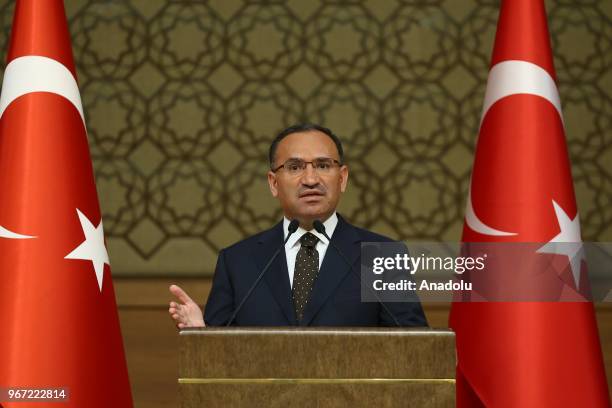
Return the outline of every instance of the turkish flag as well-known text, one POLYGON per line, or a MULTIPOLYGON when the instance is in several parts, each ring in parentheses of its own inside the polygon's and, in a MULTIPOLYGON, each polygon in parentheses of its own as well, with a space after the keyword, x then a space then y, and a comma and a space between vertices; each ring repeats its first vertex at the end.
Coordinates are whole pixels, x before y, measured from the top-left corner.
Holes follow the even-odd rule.
MULTIPOLYGON (((63 4, 62 0, 17 0, 9 51, 0 100, 0 387, 33 388, 66 388, 69 396, 67 407, 132 407, 132 401, 112 281, 80 98, 63 4)), ((35 406, 53 401, 38 400, 34 402, 2 402, 5 408, 35 406)))
MULTIPOLYGON (((562 119, 543 0, 508 0, 502 2, 476 151, 462 241, 467 242, 516 242, 543 243, 535 256, 564 259, 572 272, 566 290, 577 289, 586 272, 582 260, 574 253, 554 252, 550 245, 562 242, 580 242, 580 230, 562 119)), ((453 303, 449 324, 456 332, 458 358, 457 379, 457 407, 610 407, 610 403, 593 305, 584 302, 507 302, 453 303)))

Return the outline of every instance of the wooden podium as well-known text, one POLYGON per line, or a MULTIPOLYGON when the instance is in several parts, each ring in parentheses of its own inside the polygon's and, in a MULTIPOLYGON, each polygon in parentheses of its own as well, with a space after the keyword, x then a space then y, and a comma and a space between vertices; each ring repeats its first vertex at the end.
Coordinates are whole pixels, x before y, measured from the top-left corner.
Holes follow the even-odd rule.
POLYGON ((367 407, 455 407, 455 377, 456 359, 454 334, 451 330, 390 328, 209 328, 184 330, 180 332, 179 361, 179 397, 182 408, 201 407, 367 407))

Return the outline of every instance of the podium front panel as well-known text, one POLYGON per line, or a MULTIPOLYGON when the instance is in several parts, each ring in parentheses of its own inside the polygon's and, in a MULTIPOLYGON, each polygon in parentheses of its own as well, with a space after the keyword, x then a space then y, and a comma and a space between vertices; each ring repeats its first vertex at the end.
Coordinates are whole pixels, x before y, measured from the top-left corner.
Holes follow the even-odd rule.
POLYGON ((393 406, 436 407, 454 406, 456 357, 453 331, 446 330, 390 328, 205 328, 194 330, 183 330, 180 334, 179 385, 182 407, 218 406, 238 407, 303 406, 393 406))

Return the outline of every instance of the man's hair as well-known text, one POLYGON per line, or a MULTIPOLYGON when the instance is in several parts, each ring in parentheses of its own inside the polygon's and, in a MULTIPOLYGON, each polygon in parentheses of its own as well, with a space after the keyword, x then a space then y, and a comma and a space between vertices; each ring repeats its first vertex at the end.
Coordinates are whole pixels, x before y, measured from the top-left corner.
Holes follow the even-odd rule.
POLYGON ((270 168, 274 167, 275 156, 278 145, 285 137, 291 134, 312 131, 319 131, 330 137, 336 146, 338 152, 340 165, 344 163, 344 154, 342 144, 339 138, 329 129, 318 124, 306 123, 301 123, 290 126, 278 133, 270 145, 269 154, 269 160, 270 168))

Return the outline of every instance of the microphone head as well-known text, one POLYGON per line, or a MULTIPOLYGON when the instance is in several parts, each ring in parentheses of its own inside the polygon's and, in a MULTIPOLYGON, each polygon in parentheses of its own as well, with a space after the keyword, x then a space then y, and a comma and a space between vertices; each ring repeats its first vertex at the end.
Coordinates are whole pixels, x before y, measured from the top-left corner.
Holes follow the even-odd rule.
POLYGON ((290 223, 288 227, 288 232, 291 234, 298 230, 299 225, 299 221, 297 219, 293 219, 290 223))
POLYGON ((317 219, 318 220, 314 220, 312 224, 315 230, 325 236, 326 235, 325 228, 325 227, 321 221, 317 219))

